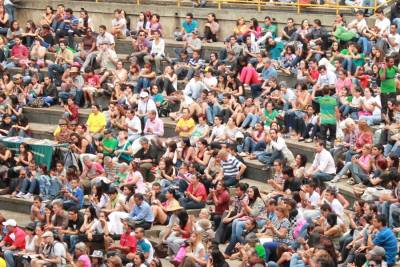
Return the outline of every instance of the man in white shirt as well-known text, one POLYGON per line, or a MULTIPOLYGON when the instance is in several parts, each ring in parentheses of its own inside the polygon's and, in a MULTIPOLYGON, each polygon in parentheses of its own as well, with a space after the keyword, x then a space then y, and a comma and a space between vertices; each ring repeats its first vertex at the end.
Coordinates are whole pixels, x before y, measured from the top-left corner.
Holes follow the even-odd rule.
POLYGON ((336 172, 335 162, 330 152, 325 149, 325 144, 322 140, 316 143, 316 154, 314 160, 310 169, 305 174, 307 178, 312 178, 316 185, 319 187, 321 186, 323 182, 332 180, 336 172))
POLYGON ((400 34, 397 33, 398 28, 397 24, 392 24, 390 27, 390 29, 389 34, 385 35, 384 34, 382 39, 384 40, 388 47, 386 50, 386 55, 389 56, 394 56, 399 53, 400 45, 400 34))
MULTIPOLYGON (((146 91, 142 91, 139 96, 140 96, 140 100, 138 102, 138 106, 137 115, 140 117, 144 117, 146 121, 147 118, 147 115, 150 110, 154 110, 157 111, 157 107, 154 101, 149 97, 149 93, 146 91)), ((157 112, 157 116, 158 118, 158 114, 157 112)))
POLYGON ((214 120, 214 126, 212 129, 211 135, 210 136, 208 140, 209 143, 216 142, 224 142, 226 138, 226 128, 224 124, 222 124, 222 118, 218 116, 216 116, 214 120))
POLYGON ((199 71, 196 71, 193 78, 192 78, 186 86, 184 90, 184 93, 185 95, 190 97, 195 101, 200 97, 201 91, 206 90, 208 90, 207 89, 202 80, 199 71))
POLYGON ((367 22, 366 21, 364 17, 364 11, 362 10, 358 10, 355 15, 355 19, 348 24, 348 26, 347 26, 349 30, 353 30, 360 35, 362 35, 368 28, 367 22))
POLYGON ((261 160, 259 157, 259 161, 265 162, 267 166, 264 167, 263 170, 268 170, 272 166, 274 161, 277 160, 281 160, 285 159, 289 162, 287 163, 290 164, 294 161, 294 157, 292 153, 288 148, 286 144, 284 139, 280 136, 278 134, 277 130, 271 128, 268 134, 266 134, 266 139, 265 139, 267 148, 269 145, 272 149, 272 153, 265 153, 261 160))
POLYGON ((324 65, 320 65, 318 68, 318 70, 320 74, 317 81, 315 85, 314 85, 317 91, 320 90, 326 86, 328 86, 332 91, 333 89, 334 91, 337 78, 335 74, 331 71, 327 70, 326 66, 324 65))
POLYGON ((127 115, 125 119, 125 126, 128 132, 128 140, 132 142, 140 137, 142 131, 141 122, 139 117, 135 115, 135 111, 133 110, 128 110, 127 115))
POLYGON ((385 34, 389 34, 390 28, 391 23, 389 19, 385 17, 385 15, 383 9, 379 9, 381 8, 377 9, 375 13, 377 17, 376 21, 375 22, 375 28, 376 26, 379 30, 379 36, 384 36, 385 34))
POLYGON ((120 9, 116 9, 114 12, 114 16, 115 16, 111 23, 112 25, 111 33, 117 38, 122 38, 126 37, 127 27, 126 23, 127 24, 126 20, 123 16, 122 10, 120 9))

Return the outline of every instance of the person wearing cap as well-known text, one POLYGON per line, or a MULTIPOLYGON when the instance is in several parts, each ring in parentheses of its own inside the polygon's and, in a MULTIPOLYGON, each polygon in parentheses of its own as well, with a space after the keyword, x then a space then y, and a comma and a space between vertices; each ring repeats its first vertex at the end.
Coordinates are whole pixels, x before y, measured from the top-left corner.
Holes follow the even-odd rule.
POLYGON ((68 122, 64 119, 60 119, 58 125, 59 126, 55 131, 53 134, 56 141, 61 144, 70 142, 70 137, 72 133, 72 131, 68 129, 68 122))
MULTIPOLYGON (((202 91, 207 89, 206 85, 203 83, 202 78, 201 72, 199 70, 195 70, 193 76, 190 80, 186 85, 184 90, 184 94, 189 97, 190 97, 195 101, 197 101, 200 97, 202 91)), ((188 76, 192 76, 190 75, 189 74, 190 70, 188 73, 188 76)))
POLYGON ((24 249, 25 249, 25 241, 26 233, 22 229, 18 227, 16 221, 13 219, 9 219, 1 224, 6 227, 7 231, 6 235, 0 243, 0 246, 4 252, 4 257, 8 266, 10 267, 15 266, 14 252, 15 253, 24 249))
POLYGON ((103 252, 100 250, 93 250, 92 254, 90 255, 91 261, 91 267, 106 267, 106 266, 103 259, 105 258, 103 252))
POLYGON ((160 32, 158 31, 153 31, 151 36, 154 36, 152 43, 150 54, 144 56, 144 62, 146 63, 150 63, 155 62, 156 70, 156 74, 159 75, 162 73, 161 70, 161 60, 164 58, 165 54, 164 49, 165 51, 165 43, 164 39, 160 38, 161 36, 160 32))
POLYGON ((102 84, 112 73, 112 72, 116 70, 116 68, 118 61, 118 57, 114 49, 111 48, 110 43, 110 42, 106 40, 100 45, 99 50, 99 52, 96 57, 96 62, 100 65, 100 69, 103 74, 101 78, 100 79, 100 84, 102 84))
POLYGON ((59 42, 60 50, 56 52, 56 57, 55 62, 48 65, 48 76, 52 78, 57 86, 61 86, 61 79, 60 75, 71 65, 73 64, 74 60, 74 56, 72 51, 68 49, 67 50, 67 46, 66 41, 62 40, 59 42))
POLYGON ((66 247, 62 242, 56 241, 53 232, 47 231, 41 235, 44 245, 42 253, 35 257, 31 261, 31 267, 40 267, 49 265, 51 266, 62 267, 66 266, 66 258, 67 254, 66 247))
POLYGON ((139 96, 140 98, 137 105, 137 116, 139 116, 139 118, 143 118, 143 121, 146 122, 147 120, 147 116, 149 111, 154 110, 152 111, 156 111, 158 118, 158 111, 156 103, 154 101, 150 96, 148 91, 146 90, 142 90, 139 96))

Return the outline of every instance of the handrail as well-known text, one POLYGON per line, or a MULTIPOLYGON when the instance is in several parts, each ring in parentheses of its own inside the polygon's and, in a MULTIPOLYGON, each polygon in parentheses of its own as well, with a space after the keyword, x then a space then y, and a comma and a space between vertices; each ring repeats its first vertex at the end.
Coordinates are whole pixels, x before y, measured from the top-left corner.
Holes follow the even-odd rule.
MULTIPOLYGON (((254 6, 259 12, 262 11, 263 7, 271 7, 275 6, 279 7, 283 6, 288 7, 292 7, 297 9, 297 13, 300 14, 303 8, 313 9, 318 8, 328 9, 332 9, 336 10, 336 14, 338 14, 340 10, 344 10, 365 9, 376 11, 376 9, 383 7, 389 4, 395 0, 384 0, 383 3, 378 4, 378 0, 374 0, 373 6, 358 6, 340 5, 339 2, 341 0, 332 0, 335 1, 331 3, 319 4, 305 3, 304 0, 292 0, 295 2, 271 2, 271 0, 212 0, 212 2, 216 4, 218 9, 222 9, 224 4, 232 5, 237 4, 248 6, 254 6)), ((183 2, 190 2, 192 1, 179 0, 175 0, 178 7, 180 7, 183 2)), ((141 4, 141 0, 136 0, 136 4, 139 5, 141 4)), ((95 1, 99 3, 99 0, 95 1)))

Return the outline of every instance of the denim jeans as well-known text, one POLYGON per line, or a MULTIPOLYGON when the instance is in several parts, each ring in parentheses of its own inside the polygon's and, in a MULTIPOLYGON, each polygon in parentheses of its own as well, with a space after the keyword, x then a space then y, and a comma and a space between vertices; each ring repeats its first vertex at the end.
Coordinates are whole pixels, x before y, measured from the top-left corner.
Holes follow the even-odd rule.
POLYGON ((276 250, 278 247, 279 243, 274 241, 270 242, 267 242, 263 244, 265 251, 265 261, 268 262, 270 262, 269 261, 271 254, 276 256, 276 250))
POLYGON ((354 74, 356 70, 356 67, 354 63, 351 58, 345 58, 343 61, 343 68, 349 73, 354 74))
POLYGON ((313 180, 318 187, 319 187, 325 182, 332 180, 334 176, 334 174, 330 174, 321 172, 318 172, 314 174, 313 173, 312 178, 313 180))
POLYGON ((244 141, 243 151, 245 152, 249 152, 250 153, 254 151, 261 151, 265 146, 265 142, 261 141, 259 142, 257 142, 250 137, 246 137, 244 141))
POLYGON ((281 151, 278 151, 276 150, 271 153, 267 152, 255 153, 256 156, 259 161, 269 166, 272 166, 273 162, 278 159, 283 159, 283 155, 281 151))
POLYGON ((384 146, 384 155, 387 156, 392 153, 399 157, 400 155, 400 141, 396 141, 396 143, 392 145, 393 144, 388 144, 384 146))
POLYGON ((64 238, 64 242, 66 242, 69 246, 68 245, 69 251, 70 253, 71 251, 71 253, 75 251, 75 247, 76 245, 80 240, 80 236, 78 235, 65 235, 64 238))
POLYGON ((238 183, 238 179, 237 181, 236 176, 224 176, 224 180, 223 178, 226 187, 229 187, 234 186, 238 183))
POLYGON ((396 18, 394 19, 393 19, 392 23, 396 24, 398 27, 397 26, 397 31, 400 35, 400 18, 396 18))
POLYGON ((211 124, 213 124, 214 120, 215 117, 220 113, 221 109, 220 105, 217 103, 211 105, 209 104, 207 107, 206 112, 207 122, 211 124))
POLYGON ((67 63, 62 65, 58 64, 53 64, 55 63, 48 65, 48 76, 52 78, 57 86, 60 86, 61 84, 61 80, 60 76, 68 67, 67 63))
POLYGON ((8 250, 7 249, 4 253, 4 258, 6 262, 6 266, 9 267, 14 267, 15 265, 14 255, 14 251, 8 250))
POLYGON ((296 253, 292 255, 290 262, 290 267, 305 267, 307 266, 303 261, 301 257, 296 253))
POLYGON ((190 198, 185 197, 180 199, 180 205, 185 209, 201 209, 205 207, 205 202, 201 201, 202 202, 198 202, 190 198))
POLYGON ((255 125, 259 120, 259 116, 251 113, 249 113, 244 120, 241 125, 241 127, 245 128, 248 127, 248 126, 253 128, 255 125))
POLYGON ((35 191, 37 187, 38 183, 38 182, 35 178, 31 180, 28 178, 24 178, 24 179, 21 186, 20 191, 21 192, 25 194, 27 193, 34 194, 35 191))
POLYGON ((359 116, 359 120, 363 120, 367 121, 368 125, 375 125, 380 123, 381 121, 381 115, 377 114, 379 115, 363 115, 359 116))
POLYGON ((370 42, 367 38, 362 36, 362 38, 361 36, 357 42, 362 48, 362 52, 364 55, 365 56, 369 55, 371 51, 372 47, 370 42))
POLYGON ((141 89, 146 89, 146 88, 150 87, 151 83, 151 80, 147 78, 141 77, 139 77, 137 85, 135 89, 135 93, 139 93, 143 90, 141 89))
POLYGON ((229 255, 231 255, 233 250, 238 242, 241 243, 245 242, 244 241, 242 237, 242 233, 245 227, 245 221, 243 220, 235 219, 232 223, 232 232, 230 240, 228 245, 226 248, 225 253, 229 255))
POLYGON ((262 89, 261 84, 252 84, 254 85, 250 85, 251 90, 251 94, 253 99, 258 97, 261 93, 262 89))

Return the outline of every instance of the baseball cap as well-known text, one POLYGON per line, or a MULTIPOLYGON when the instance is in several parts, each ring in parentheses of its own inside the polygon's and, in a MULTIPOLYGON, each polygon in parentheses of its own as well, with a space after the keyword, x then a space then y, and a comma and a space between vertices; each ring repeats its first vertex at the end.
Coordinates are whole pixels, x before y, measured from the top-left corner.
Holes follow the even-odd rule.
POLYGON ((54 237, 54 234, 50 231, 46 231, 42 236, 42 238, 49 237, 54 237))
POLYGON ((2 223, 4 226, 10 226, 14 227, 18 225, 17 224, 15 220, 13 219, 9 219, 2 223))
POLYGON ((149 96, 148 92, 144 91, 143 90, 140 94, 140 98, 144 98, 149 96))

